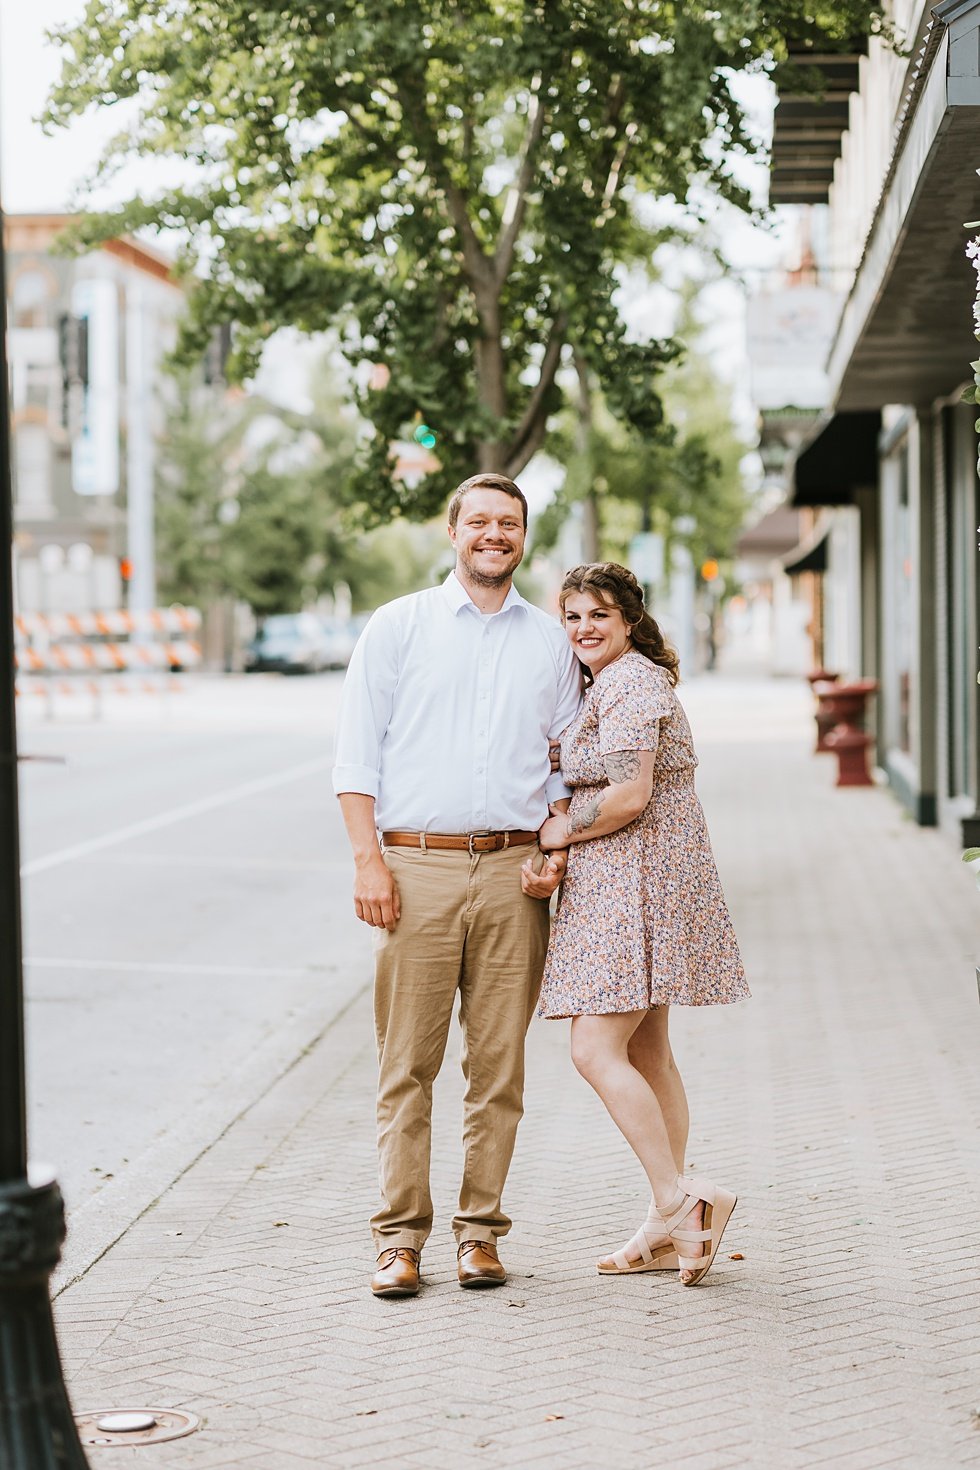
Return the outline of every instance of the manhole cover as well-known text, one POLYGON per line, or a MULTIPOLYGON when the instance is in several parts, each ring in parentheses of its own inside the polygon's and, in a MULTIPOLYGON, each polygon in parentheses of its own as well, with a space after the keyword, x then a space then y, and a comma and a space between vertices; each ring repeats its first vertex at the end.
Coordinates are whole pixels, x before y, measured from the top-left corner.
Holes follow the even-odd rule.
POLYGON ((184 1411, 156 1408, 90 1410, 74 1415, 81 1442, 85 1445, 102 1447, 116 1445, 132 1446, 162 1442, 185 1436, 199 1427, 199 1418, 184 1411))

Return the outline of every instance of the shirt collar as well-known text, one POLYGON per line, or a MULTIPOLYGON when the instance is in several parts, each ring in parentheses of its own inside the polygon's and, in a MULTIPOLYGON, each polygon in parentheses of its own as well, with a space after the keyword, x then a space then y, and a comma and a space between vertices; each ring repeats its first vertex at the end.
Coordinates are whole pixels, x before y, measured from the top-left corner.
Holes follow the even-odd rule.
MULTIPOLYGON (((469 606, 479 615, 479 610, 473 602, 465 588, 456 576, 455 571, 451 571, 442 586, 447 600, 453 612, 457 614, 463 608, 469 606)), ((514 607, 526 609, 528 605, 512 583, 499 612, 503 613, 514 607)))

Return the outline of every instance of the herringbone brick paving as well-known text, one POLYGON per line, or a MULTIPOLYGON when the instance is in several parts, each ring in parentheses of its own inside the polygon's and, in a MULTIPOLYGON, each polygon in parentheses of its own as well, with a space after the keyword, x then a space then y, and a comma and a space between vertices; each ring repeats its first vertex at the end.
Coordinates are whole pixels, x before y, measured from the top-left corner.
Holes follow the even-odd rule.
MULTIPOLYGON (((415 1301, 377 1302, 366 1291, 371 1252, 364 1221, 374 1204, 371 1019, 368 994, 56 1304, 72 1397, 79 1408, 147 1404, 189 1408, 205 1420, 199 1434, 139 1452, 157 1467, 533 1467, 712 1470, 902 1469, 980 1465, 980 1236, 976 1125, 980 1110, 980 1023, 974 979, 980 899, 948 839, 913 827, 885 791, 835 791, 832 758, 814 758, 807 695, 792 686, 717 682, 695 685, 685 694, 703 761, 699 783, 755 994, 749 1005, 676 1014, 675 1043, 692 1102, 691 1168, 737 1187, 741 1197, 716 1271, 693 1292, 661 1273, 618 1280, 595 1276, 593 1259, 628 1236, 645 1210, 644 1192, 625 1146, 567 1060, 567 1025, 538 1023, 531 1030, 527 1106, 507 1199, 517 1225, 502 1251, 511 1277, 500 1291, 460 1292, 448 1228, 458 1174, 460 1084, 452 1053, 438 1084, 433 1172, 440 1223, 424 1255, 425 1289, 415 1301)), ((118 1450, 91 1451, 96 1470, 118 1463, 118 1450)))

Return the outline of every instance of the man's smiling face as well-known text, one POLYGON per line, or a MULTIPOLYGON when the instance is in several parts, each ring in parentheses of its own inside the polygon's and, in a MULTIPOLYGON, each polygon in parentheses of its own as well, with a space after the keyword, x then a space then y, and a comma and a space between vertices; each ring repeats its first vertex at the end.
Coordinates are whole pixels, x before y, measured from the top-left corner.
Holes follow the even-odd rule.
POLYGON ((478 586, 497 587, 507 582, 522 560, 525 541, 522 507, 519 501, 502 490, 475 488, 466 492, 461 505, 457 525, 449 528, 449 534, 457 555, 457 569, 465 579, 478 586))

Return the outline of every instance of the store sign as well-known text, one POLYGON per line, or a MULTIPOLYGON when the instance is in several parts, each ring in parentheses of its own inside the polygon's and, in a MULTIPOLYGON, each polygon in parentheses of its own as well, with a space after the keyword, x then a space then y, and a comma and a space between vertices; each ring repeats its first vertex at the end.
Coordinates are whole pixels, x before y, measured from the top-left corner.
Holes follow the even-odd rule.
POLYGON ((794 408, 806 411, 818 411, 828 404, 829 391, 825 368, 841 311, 841 296, 822 287, 801 285, 758 294, 749 298, 747 305, 747 341, 753 402, 761 411, 794 408))

